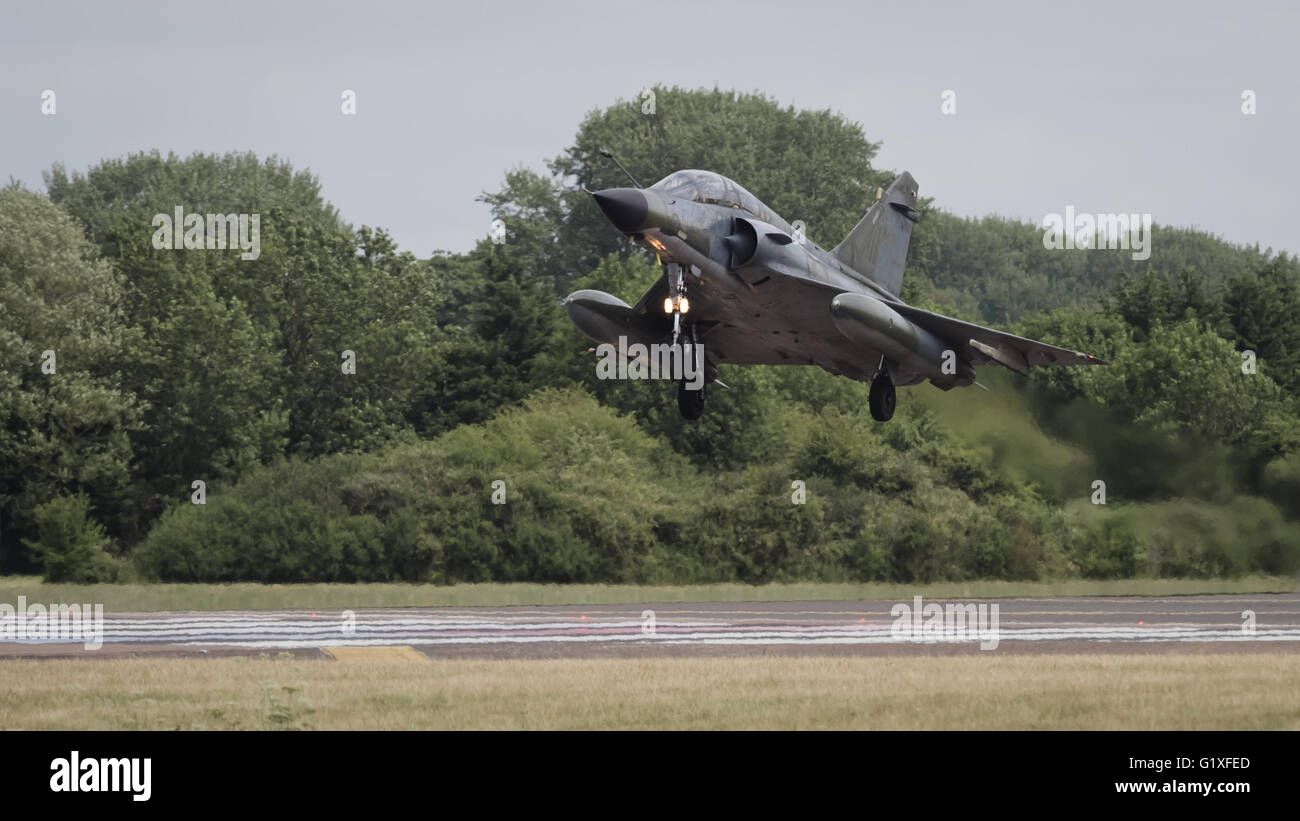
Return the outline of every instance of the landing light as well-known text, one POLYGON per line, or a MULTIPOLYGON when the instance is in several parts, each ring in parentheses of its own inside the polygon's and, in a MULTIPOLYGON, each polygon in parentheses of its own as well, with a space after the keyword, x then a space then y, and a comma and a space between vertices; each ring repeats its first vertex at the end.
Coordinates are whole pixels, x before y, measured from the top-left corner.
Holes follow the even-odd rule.
POLYGON ((689 300, 684 296, 679 296, 675 298, 670 296, 665 298, 664 303, 664 312, 670 314, 674 312, 674 306, 682 314, 689 312, 690 306, 689 300))

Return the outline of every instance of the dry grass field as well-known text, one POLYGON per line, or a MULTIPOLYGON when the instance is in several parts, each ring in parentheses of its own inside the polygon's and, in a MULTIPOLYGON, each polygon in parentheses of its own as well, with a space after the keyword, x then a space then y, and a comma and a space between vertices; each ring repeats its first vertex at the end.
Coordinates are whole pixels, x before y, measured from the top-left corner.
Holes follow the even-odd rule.
POLYGON ((413 654, 330 660, 252 658, 11 661, 0 666, 0 729, 1071 729, 1300 729, 1300 654, 1141 655, 1060 655, 892 658, 779 657, 564 660, 433 660, 413 654))

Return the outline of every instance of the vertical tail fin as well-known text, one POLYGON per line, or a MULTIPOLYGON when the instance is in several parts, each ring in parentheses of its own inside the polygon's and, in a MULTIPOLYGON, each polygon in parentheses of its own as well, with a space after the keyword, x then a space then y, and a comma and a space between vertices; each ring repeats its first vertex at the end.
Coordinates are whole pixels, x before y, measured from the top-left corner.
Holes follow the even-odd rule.
POLYGON ((841 243, 831 253, 842 263, 867 276, 895 296, 899 295, 912 227, 920 215, 916 208, 917 183, 908 172, 903 172, 889 187, 841 243))

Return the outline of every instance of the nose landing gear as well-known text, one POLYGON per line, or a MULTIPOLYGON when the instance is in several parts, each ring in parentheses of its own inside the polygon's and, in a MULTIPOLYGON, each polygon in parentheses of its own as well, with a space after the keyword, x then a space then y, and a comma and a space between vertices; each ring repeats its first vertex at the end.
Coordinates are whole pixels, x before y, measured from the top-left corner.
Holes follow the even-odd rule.
POLYGON ((871 384, 869 396, 869 405, 872 416, 878 421, 887 421, 892 418, 896 404, 896 392, 894 384, 887 368, 882 367, 873 380, 871 384))
POLYGON ((693 389, 689 388, 683 380, 679 385, 678 396, 678 407, 682 417, 688 420, 695 420, 701 417, 704 409, 705 401, 705 388, 693 389))
MULTIPOLYGON (((689 346, 690 358, 693 362, 697 343, 694 324, 683 318, 690 310, 683 269, 680 264, 671 263, 665 266, 668 280, 669 295, 665 300, 665 311, 671 313, 673 321, 672 341, 674 356, 680 357, 684 374, 688 358, 687 352, 689 346)), ((705 388, 702 382, 698 388, 690 388, 690 383, 697 380, 684 378, 679 382, 678 395, 678 407, 682 417, 688 420, 696 420, 702 415, 705 403, 705 388)))

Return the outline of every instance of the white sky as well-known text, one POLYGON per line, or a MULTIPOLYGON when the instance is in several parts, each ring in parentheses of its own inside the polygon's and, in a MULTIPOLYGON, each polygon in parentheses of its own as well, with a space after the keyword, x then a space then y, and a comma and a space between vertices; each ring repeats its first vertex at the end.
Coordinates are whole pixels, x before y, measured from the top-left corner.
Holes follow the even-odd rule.
POLYGON ((460 252, 489 231, 488 209, 474 198, 498 187, 508 167, 537 167, 569 144, 583 115, 656 83, 764 92, 784 104, 838 110, 884 143, 877 166, 910 170, 937 204, 960 215, 1002 214, 1039 222, 1049 212, 1150 212, 1157 223, 1200 227, 1235 242, 1300 252, 1291 212, 1300 184, 1297 129, 1300 124, 1300 5, 1280 3, 1014 3, 989 11, 980 3, 629 2, 293 3, 225 1, 214 3, 22 3, 6 9, 0 34, 0 181, 13 177, 41 189, 40 172, 59 160, 80 171, 101 159, 139 150, 275 153, 320 176, 325 195, 349 222, 387 227, 405 249, 424 257, 437 248, 460 252), (358 92, 358 116, 340 115, 340 94, 346 88, 358 92), (957 91, 957 116, 939 113, 944 89, 957 91), (40 114, 41 91, 57 92, 57 115, 40 114), (1258 114, 1241 114, 1242 90, 1256 91, 1258 114))

